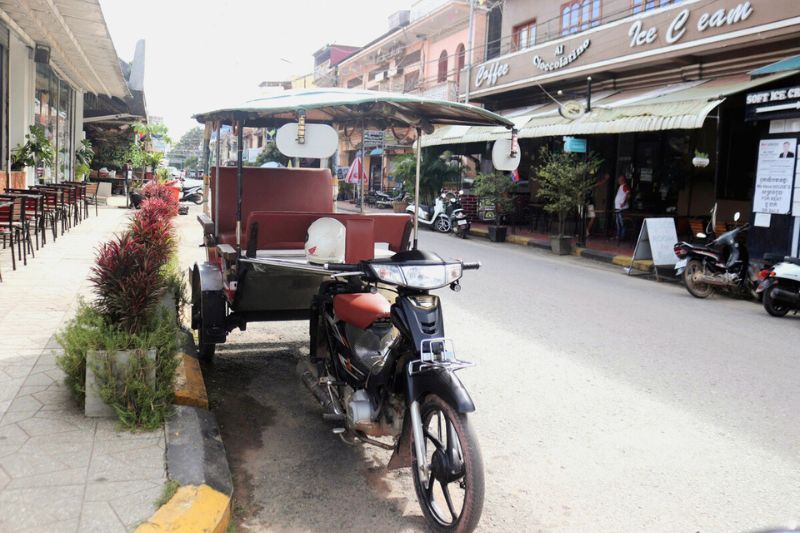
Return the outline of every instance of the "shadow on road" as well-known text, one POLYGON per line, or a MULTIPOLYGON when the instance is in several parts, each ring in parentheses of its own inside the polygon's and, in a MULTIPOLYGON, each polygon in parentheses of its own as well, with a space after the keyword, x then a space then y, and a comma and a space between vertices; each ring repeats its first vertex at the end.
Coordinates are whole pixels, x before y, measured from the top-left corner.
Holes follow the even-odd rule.
MULTIPOLYGON (((331 432, 332 424, 322 420, 320 407, 300 381, 295 369, 299 355, 307 346, 307 342, 291 342, 267 334, 267 341, 236 343, 219 346, 214 363, 203 368, 211 407, 218 419, 234 478, 234 516, 240 528, 256 530, 299 530, 308 531, 343 530, 415 531, 424 530, 409 471, 388 471, 385 467, 390 453, 360 445, 348 446, 331 432)), ((253 331, 248 337, 265 337, 253 331)))

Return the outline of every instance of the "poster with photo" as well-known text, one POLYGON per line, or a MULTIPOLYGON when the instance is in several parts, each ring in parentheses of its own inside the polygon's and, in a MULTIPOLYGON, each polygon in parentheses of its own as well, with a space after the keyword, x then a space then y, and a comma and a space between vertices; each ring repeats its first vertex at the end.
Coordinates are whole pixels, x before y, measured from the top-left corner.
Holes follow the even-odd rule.
POLYGON ((753 201, 753 211, 757 213, 788 214, 791 208, 796 157, 797 140, 793 138, 786 138, 782 139, 764 139, 760 140, 755 190, 753 201))

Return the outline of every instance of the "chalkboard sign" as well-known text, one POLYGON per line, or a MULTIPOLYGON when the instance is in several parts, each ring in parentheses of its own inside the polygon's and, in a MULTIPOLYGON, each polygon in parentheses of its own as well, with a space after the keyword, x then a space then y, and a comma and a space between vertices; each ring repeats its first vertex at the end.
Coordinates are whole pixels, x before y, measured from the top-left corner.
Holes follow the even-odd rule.
POLYGON ((654 266, 674 266, 678 260, 674 252, 674 246, 678 241, 674 218, 645 218, 634 250, 633 261, 640 260, 652 259, 654 266))

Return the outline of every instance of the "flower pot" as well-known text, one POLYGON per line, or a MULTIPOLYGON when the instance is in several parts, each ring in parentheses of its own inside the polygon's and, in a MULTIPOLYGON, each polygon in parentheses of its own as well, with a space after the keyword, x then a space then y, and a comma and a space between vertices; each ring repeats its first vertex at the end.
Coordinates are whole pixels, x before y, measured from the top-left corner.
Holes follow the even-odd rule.
POLYGON ((550 238, 551 251, 558 255, 567 255, 571 254, 572 250, 572 237, 567 236, 551 235, 550 238))
POLYGON ((404 213, 409 204, 405 201, 400 200, 402 201, 396 201, 392 202, 393 212, 398 213, 404 213))
POLYGON ((707 167, 710 163, 710 159, 706 157, 695 157, 692 159, 692 163, 695 167, 700 168, 702 168, 707 167))
MULTIPOLYGON (((131 357, 134 352, 129 350, 115 352, 91 351, 87 352, 85 386, 85 395, 84 414, 88 417, 116 418, 116 414, 111 406, 105 403, 100 397, 98 379, 94 369, 104 364, 110 357, 112 372, 118 383, 121 382, 131 357)), ((151 347, 144 355, 149 362, 154 363, 156 358, 157 350, 151 347)), ((155 363, 147 377, 147 381, 150 386, 155 386, 155 363)))
POLYGON ((505 226, 490 225, 488 228, 488 235, 490 240, 494 242, 505 242, 506 238, 507 231, 507 227, 505 226))

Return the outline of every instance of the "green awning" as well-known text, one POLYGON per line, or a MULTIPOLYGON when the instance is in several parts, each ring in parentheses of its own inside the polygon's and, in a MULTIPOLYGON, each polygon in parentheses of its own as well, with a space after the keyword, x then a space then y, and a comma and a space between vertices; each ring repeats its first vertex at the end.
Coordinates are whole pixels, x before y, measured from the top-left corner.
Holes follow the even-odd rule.
POLYGON ((800 71, 800 55, 786 58, 771 64, 767 65, 755 70, 751 71, 750 75, 754 77, 766 75, 781 72, 796 70, 800 71))

